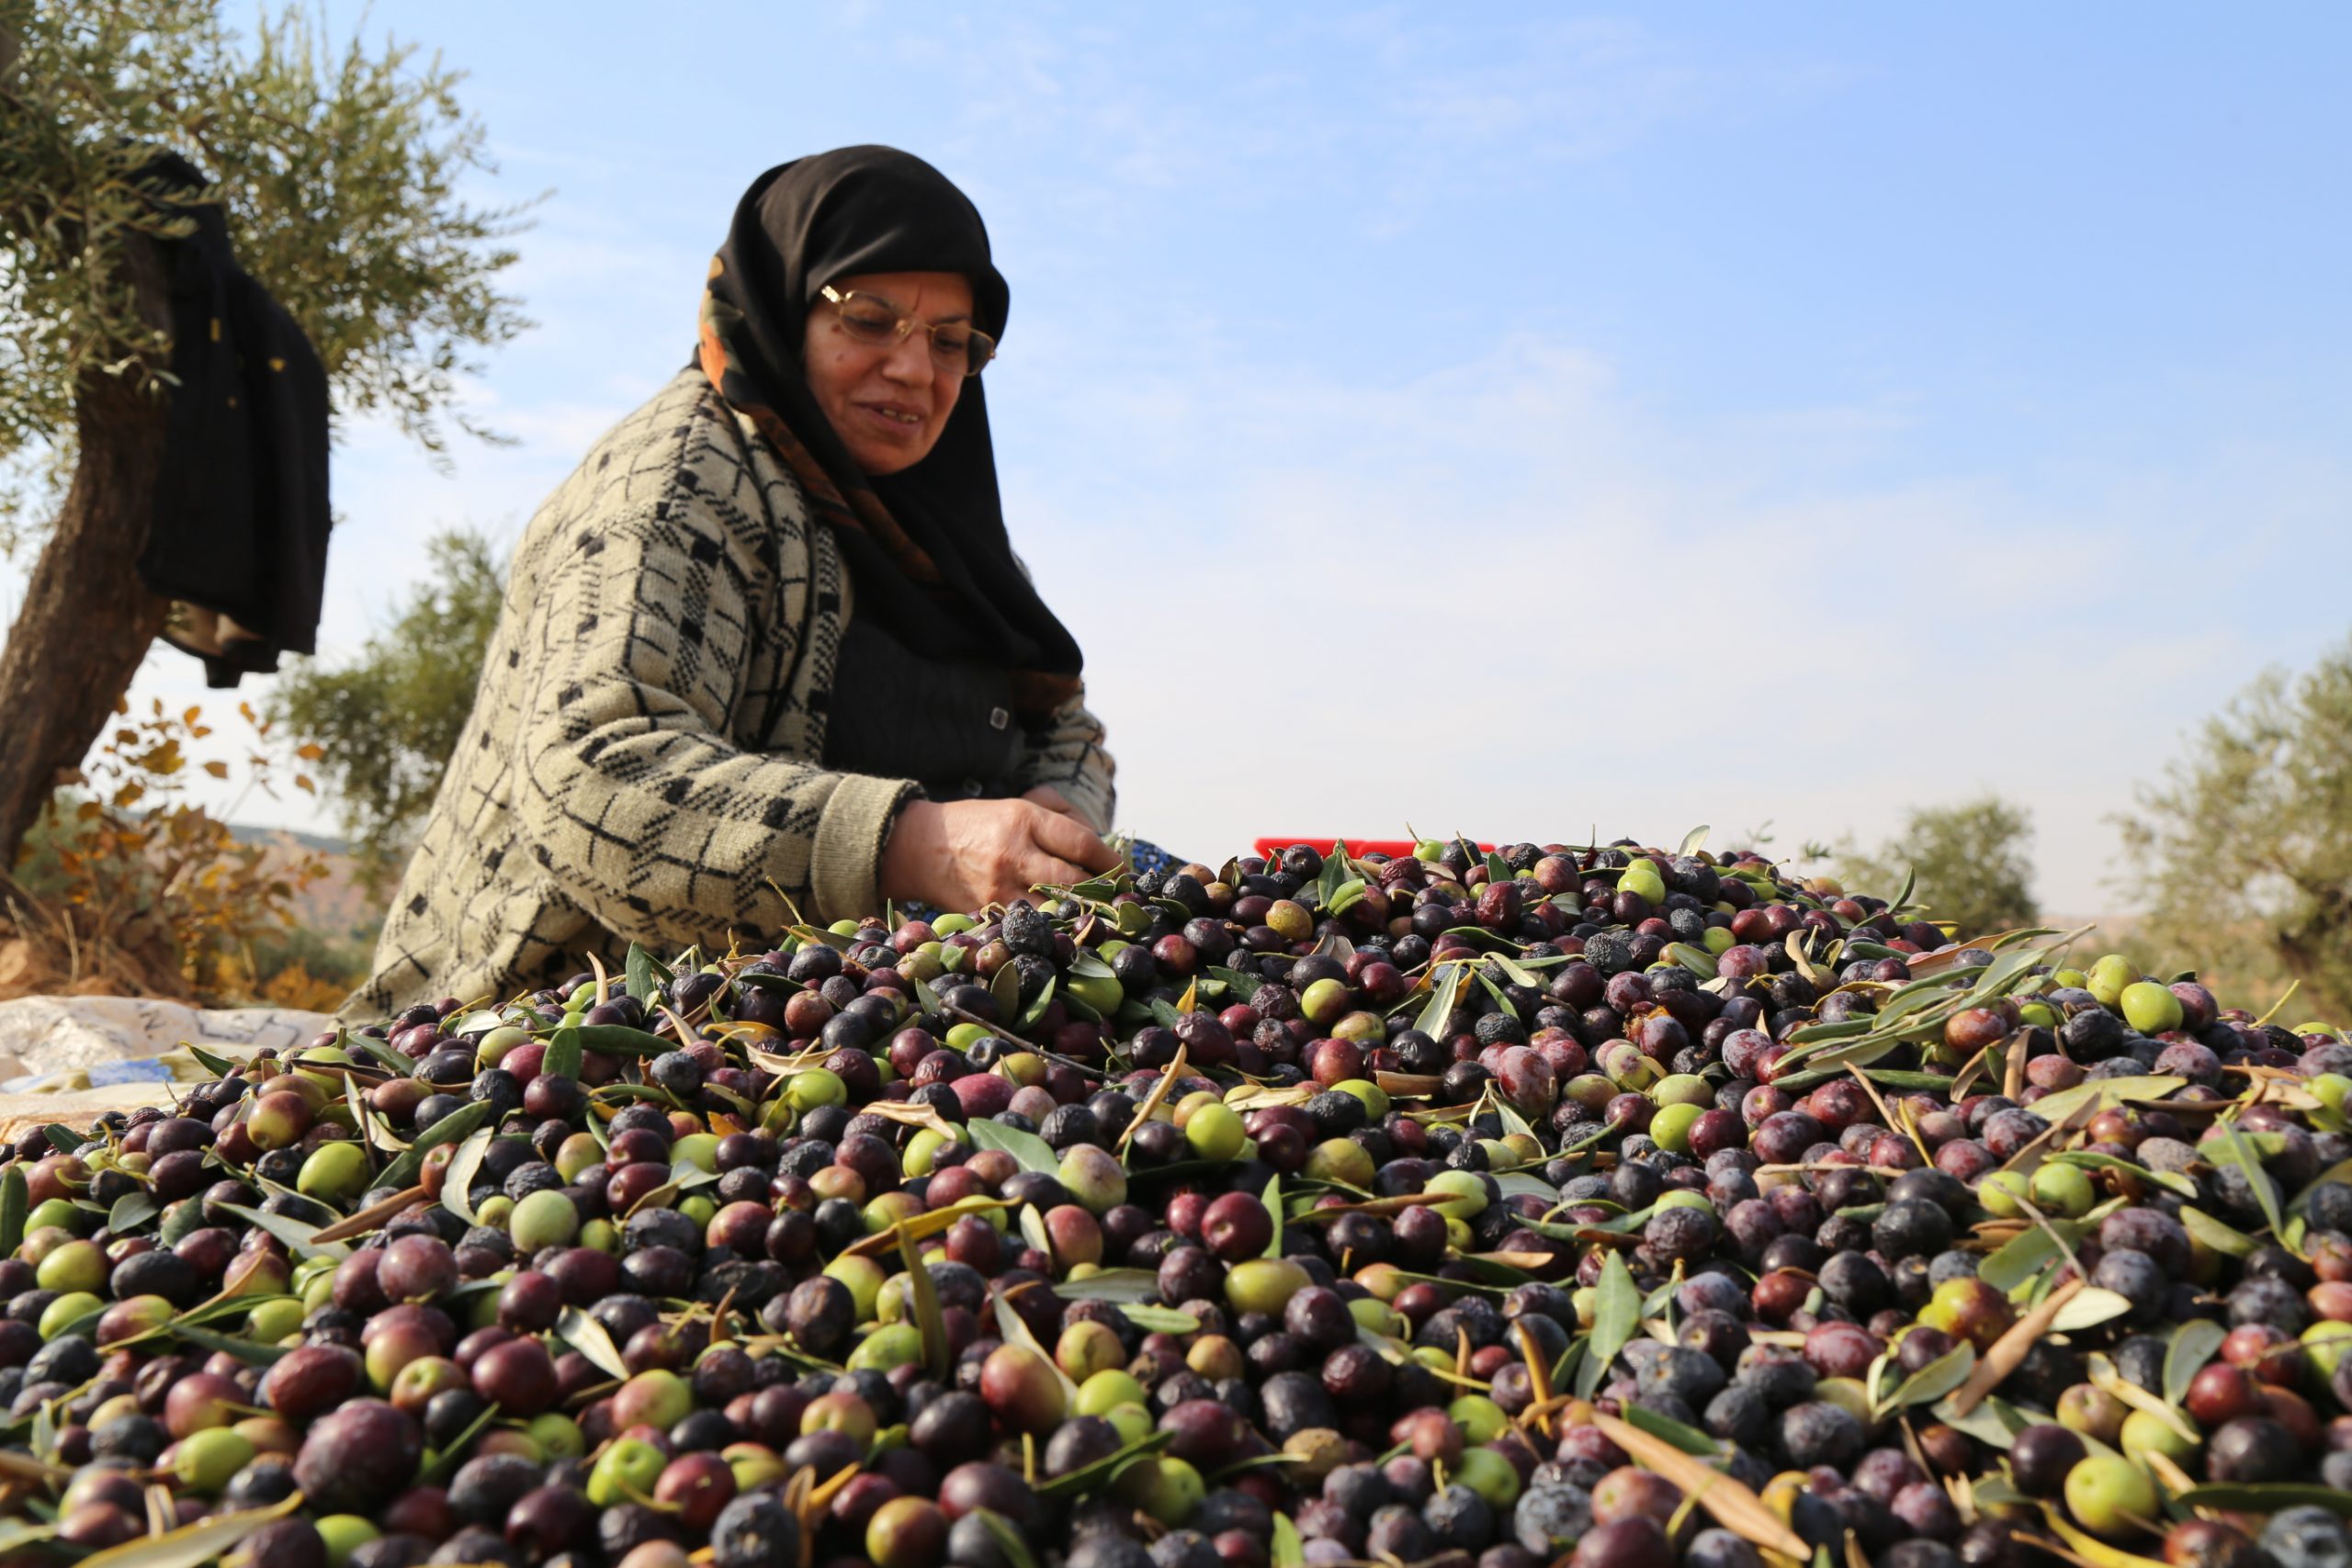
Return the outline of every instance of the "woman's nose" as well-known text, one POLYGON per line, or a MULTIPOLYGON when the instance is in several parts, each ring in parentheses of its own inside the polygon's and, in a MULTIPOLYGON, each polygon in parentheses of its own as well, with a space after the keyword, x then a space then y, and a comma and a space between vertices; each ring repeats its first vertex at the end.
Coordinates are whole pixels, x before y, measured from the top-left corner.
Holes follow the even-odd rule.
POLYGON ((928 386, 934 374, 928 335, 919 330, 908 333, 895 344, 886 355, 882 367, 885 376, 895 381, 910 386, 928 386))

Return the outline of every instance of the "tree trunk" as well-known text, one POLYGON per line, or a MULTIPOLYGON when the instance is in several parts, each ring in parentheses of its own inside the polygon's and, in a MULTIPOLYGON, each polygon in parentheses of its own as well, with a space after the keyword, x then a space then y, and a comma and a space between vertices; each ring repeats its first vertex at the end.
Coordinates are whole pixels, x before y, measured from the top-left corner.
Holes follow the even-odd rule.
MULTIPOLYGON (((149 534, 164 442, 167 401, 113 378, 92 378, 77 397, 76 467, 60 514, 33 570, 20 611, 0 654, 0 705, 7 723, 7 743, 0 748, 0 870, 13 865, 19 844, 64 773, 77 767, 109 720, 166 618, 167 602, 147 591, 135 568, 149 534)), ((168 321, 161 254, 143 235, 125 235, 126 260, 137 280, 142 314, 168 321)))

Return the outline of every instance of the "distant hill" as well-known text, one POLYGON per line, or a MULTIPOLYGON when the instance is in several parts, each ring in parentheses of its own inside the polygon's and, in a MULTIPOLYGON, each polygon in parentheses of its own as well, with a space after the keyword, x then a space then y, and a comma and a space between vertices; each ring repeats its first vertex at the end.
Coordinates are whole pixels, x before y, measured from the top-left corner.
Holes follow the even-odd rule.
POLYGON ((330 855, 348 857, 350 850, 347 840, 336 837, 303 832, 290 829, 233 823, 229 825, 230 834, 240 842, 293 843, 308 850, 330 855))
POLYGON ((305 852, 322 857, 328 874, 299 895, 293 905, 298 924, 332 940, 370 935, 381 919, 384 901, 368 892, 357 880, 357 865, 347 840, 334 837, 265 826, 231 824, 231 832, 240 842, 264 844, 290 857, 305 852))

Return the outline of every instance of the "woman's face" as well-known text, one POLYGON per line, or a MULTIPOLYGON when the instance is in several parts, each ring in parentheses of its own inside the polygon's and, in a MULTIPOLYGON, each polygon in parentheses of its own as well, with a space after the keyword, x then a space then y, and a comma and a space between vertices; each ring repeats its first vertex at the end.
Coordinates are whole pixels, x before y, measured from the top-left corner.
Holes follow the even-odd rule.
POLYGON ((861 275, 832 280, 835 291, 879 297, 918 323, 906 336, 877 344, 855 340, 842 327, 834 306, 821 298, 809 309, 803 355, 808 387, 854 460, 869 475, 888 475, 908 468, 930 453, 945 427, 965 382, 960 368, 944 368, 936 362, 928 329, 950 321, 969 322, 974 305, 970 284, 962 275, 944 271, 861 275))

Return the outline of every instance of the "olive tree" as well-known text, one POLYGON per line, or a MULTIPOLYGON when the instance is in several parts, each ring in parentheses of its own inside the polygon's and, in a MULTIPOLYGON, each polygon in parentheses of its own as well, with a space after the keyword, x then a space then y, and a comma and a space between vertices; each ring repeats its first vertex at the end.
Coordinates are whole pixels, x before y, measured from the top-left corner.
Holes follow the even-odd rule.
POLYGON ((228 29, 220 0, 0 0, 0 544, 40 550, 0 659, 0 691, 8 694, 10 744, 0 751, 0 868, 11 863, 24 832, 113 714, 169 611, 138 579, 163 454, 171 360, 165 246, 191 226, 184 211, 143 195, 130 183, 157 148, 181 152, 216 183, 186 200, 220 204, 240 262, 300 322, 326 367, 336 416, 387 415, 440 461, 451 429, 481 434, 453 405, 475 350, 505 341, 527 324, 498 285, 523 209, 473 206, 457 189, 469 172, 487 171, 482 130, 454 96, 462 76, 401 43, 330 45, 300 8, 263 18, 250 39, 228 29))
POLYGON ((2162 782, 2137 792, 2137 811, 2120 819, 2127 856, 2126 888, 2144 913, 2140 931, 2152 948, 2177 960, 2193 954, 2253 984, 2301 983, 2296 1016, 2352 1007, 2352 639, 2296 678, 2276 669, 2262 675, 2192 736, 2186 755, 2170 764, 2162 782))
POLYGON ((1849 887, 1892 897, 1908 870, 1917 875, 1913 898, 1932 919, 1954 921, 1964 935, 1980 935, 2034 925, 2041 914, 2031 889, 2030 812, 1991 794, 1957 805, 1911 809, 1898 836, 1871 854, 1849 843, 1836 852, 1839 873, 1849 887))

